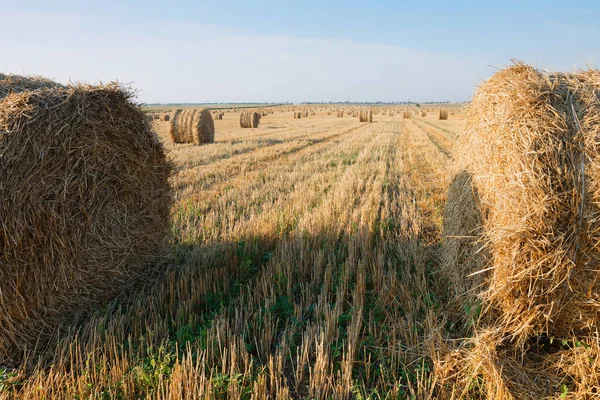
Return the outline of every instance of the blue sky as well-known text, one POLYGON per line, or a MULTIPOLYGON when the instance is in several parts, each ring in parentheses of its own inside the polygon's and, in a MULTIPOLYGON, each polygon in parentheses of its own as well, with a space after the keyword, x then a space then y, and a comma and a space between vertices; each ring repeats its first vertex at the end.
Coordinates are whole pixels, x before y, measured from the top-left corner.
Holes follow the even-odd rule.
POLYGON ((488 1, 484 2, 316 1, 178 1, 173 5, 160 1, 0 1, 0 45, 3 50, 0 72, 44 75, 62 82, 83 80, 89 82, 117 80, 130 84, 140 91, 140 100, 147 102, 345 101, 466 100, 471 96, 475 86, 515 58, 552 70, 570 70, 600 63, 600 1, 488 1))

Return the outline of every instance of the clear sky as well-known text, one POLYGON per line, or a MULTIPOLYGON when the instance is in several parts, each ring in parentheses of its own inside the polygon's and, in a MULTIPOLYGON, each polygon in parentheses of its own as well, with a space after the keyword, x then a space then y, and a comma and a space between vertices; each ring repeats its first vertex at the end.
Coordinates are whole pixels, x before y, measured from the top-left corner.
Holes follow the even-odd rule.
POLYGON ((156 102, 407 101, 457 101, 469 99, 475 86, 515 58, 551 70, 570 70, 600 64, 600 1, 522 1, 504 0, 482 1, 332 1, 294 0, 243 1, 233 0, 201 1, 106 1, 0 0, 0 72, 43 75, 61 82, 82 80, 88 82, 119 80, 140 90, 140 101, 156 102))

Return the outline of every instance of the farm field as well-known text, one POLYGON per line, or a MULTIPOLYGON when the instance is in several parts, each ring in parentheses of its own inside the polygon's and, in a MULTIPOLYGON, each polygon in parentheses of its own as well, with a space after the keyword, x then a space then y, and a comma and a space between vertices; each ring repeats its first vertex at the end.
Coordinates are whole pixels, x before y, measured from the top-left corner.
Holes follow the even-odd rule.
POLYGON ((356 117, 327 115, 327 107, 314 106, 315 115, 297 120, 286 107, 262 118, 258 129, 240 129, 238 112, 225 111, 223 120, 215 120, 215 143, 210 145, 174 144, 168 139, 169 122, 153 121, 175 169, 171 182, 176 197, 172 213, 172 256, 165 264, 166 271, 155 283, 94 313, 79 329, 63 335, 57 346, 44 352, 43 369, 31 361, 0 375, 0 398, 52 399, 57 398, 233 398, 424 398, 436 396, 436 382, 431 372, 438 356, 440 338, 452 334, 453 326, 447 315, 448 284, 439 274, 443 211, 450 178, 449 163, 457 135, 463 124, 463 110, 454 108, 448 120, 439 121, 437 111, 404 119, 400 111, 393 116, 375 114, 372 123, 360 123, 356 117))

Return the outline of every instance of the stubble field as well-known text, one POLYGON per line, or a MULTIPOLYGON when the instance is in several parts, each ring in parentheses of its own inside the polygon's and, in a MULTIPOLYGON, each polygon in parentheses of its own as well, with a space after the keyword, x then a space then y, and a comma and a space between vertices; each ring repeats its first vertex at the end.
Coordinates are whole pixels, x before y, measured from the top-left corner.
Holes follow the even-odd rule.
POLYGON ((0 397, 40 399, 65 398, 266 398, 394 398, 434 396, 436 383, 431 373, 442 336, 452 335, 453 326, 446 313, 448 285, 439 274, 443 211, 449 180, 449 163, 456 137, 463 123, 461 108, 452 112, 448 121, 438 121, 437 109, 426 117, 375 114, 373 123, 360 123, 356 117, 327 115, 325 107, 314 107, 316 115, 296 120, 287 108, 263 117, 258 129, 239 129, 239 112, 226 111, 223 120, 215 120, 215 144, 200 146, 171 143, 168 138, 169 123, 155 120, 155 127, 176 167, 171 181, 176 199, 172 214, 172 258, 165 264, 166 273, 150 286, 97 311, 79 330, 63 336, 56 349, 49 350, 45 362, 51 368, 22 367, 0 376, 0 397))

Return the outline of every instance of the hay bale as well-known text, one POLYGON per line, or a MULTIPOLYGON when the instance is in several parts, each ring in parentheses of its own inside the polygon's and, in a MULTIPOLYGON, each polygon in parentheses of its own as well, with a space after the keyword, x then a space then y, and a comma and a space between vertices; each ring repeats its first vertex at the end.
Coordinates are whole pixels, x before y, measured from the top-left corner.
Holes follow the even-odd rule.
POLYGON ((133 95, 112 84, 107 86, 83 86, 47 89, 11 94, 0 102, 0 228, 0 365, 18 360, 24 351, 36 352, 59 327, 69 325, 80 316, 147 280, 157 269, 156 262, 163 257, 170 223, 171 192, 168 181, 171 169, 161 144, 140 107, 130 102, 133 95))
POLYGON ((344 111, 341 110, 337 112, 337 117, 343 117, 344 115, 344 111))
POLYGON ((373 113, 372 110, 361 110, 359 116, 359 122, 366 122, 371 123, 372 121, 372 117, 373 113))
MULTIPOLYGON (((600 251, 597 245, 600 241, 600 209, 597 205, 600 200, 600 146, 597 139, 600 134, 600 72, 569 74, 544 74, 531 67, 519 64, 500 72, 480 87, 467 111, 467 126, 459 144, 459 166, 469 172, 486 211, 481 241, 489 252, 492 271, 487 279, 487 289, 481 296, 497 314, 498 324, 522 345, 532 336, 570 337, 579 332, 586 332, 600 328, 600 251)), ((484 269, 485 265, 473 266, 473 270, 484 269)))
POLYGON ((302 118, 302 114, 299 112, 294 112, 294 119, 300 119, 302 118))
POLYGON ((302 117, 306 118, 310 115, 309 114, 308 110, 306 110, 302 112, 302 117))
POLYGON ((553 398, 565 386, 574 398, 586 398, 600 390, 600 366, 596 358, 600 351, 600 206, 600 71, 545 74, 525 65, 519 64, 501 71, 480 87, 467 110, 467 124, 456 148, 456 165, 461 170, 450 189, 444 227, 446 234, 444 272, 449 279, 459 303, 481 300, 483 313, 475 324, 476 335, 436 362, 436 376, 444 394, 478 398, 553 398), (474 381, 480 382, 478 393, 472 393, 474 381))
POLYGON ((163 114, 162 117, 162 121, 168 122, 169 120, 170 122, 170 114, 166 113, 168 114, 163 114))
POLYGON ((425 111, 421 111, 421 115, 422 117, 426 117, 427 116, 427 112, 425 111))
POLYGON ((160 114, 151 114, 153 115, 153 119, 156 120, 160 120, 160 114))
POLYGON ((403 114, 403 118, 406 119, 410 119, 412 117, 412 113, 409 111, 404 111, 403 114))
POLYGON ((389 111, 389 116, 392 117, 396 114, 392 111, 389 111))
POLYGON ((240 116, 240 127, 243 128, 257 128, 260 122, 260 114, 257 112, 245 111, 247 112, 242 112, 240 116))
POLYGON ((448 118, 448 111, 446 110, 439 110, 439 120, 447 120, 448 118))
POLYGON ((214 123, 211 113, 206 109, 175 109, 171 115, 170 120, 170 126, 169 133, 171 138, 174 143, 192 143, 199 145, 214 143, 214 136, 215 132, 214 123))
POLYGON ((42 77, 33 76, 7 75, 0 73, 0 100, 12 93, 21 93, 21 92, 47 88, 65 88, 64 86, 42 77))

